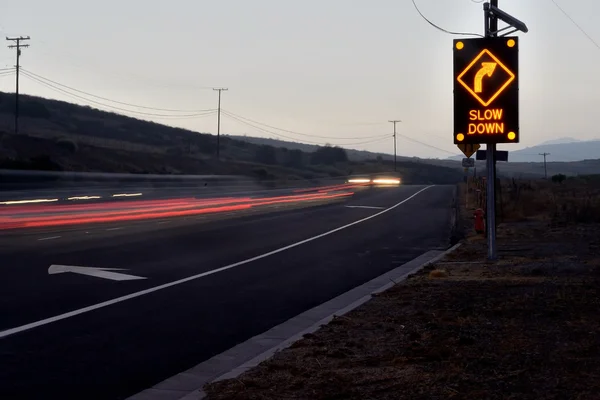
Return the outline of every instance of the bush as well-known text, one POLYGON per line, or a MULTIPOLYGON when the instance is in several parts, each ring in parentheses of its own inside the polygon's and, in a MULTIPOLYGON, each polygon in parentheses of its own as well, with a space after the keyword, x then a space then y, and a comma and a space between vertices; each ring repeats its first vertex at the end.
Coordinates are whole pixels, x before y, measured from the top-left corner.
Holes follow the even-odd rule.
POLYGON ((267 145, 262 145, 256 150, 255 160, 260 163, 267 164, 277 164, 277 160, 275 148, 271 146, 267 145))
POLYGON ((324 146, 326 147, 319 147, 316 151, 312 153, 311 158, 311 163, 319 165, 333 165, 337 163, 342 163, 348 161, 348 157, 346 152, 343 148, 339 147, 324 146))
POLYGON ((562 184, 566 179, 567 178, 566 175, 562 174, 556 174, 551 177, 552 182, 560 184, 562 184))
POLYGON ((78 144, 73 141, 65 138, 61 138, 56 141, 56 144, 60 147, 72 153, 76 153, 78 150, 78 144))

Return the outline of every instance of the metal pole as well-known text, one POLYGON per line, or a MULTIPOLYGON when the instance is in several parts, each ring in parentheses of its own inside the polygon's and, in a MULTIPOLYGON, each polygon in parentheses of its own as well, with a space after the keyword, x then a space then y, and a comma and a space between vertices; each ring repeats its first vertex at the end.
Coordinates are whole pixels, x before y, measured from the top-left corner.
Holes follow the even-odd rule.
MULTIPOLYGON (((488 249, 488 260, 497 260, 496 225, 496 200, 495 196, 496 176, 495 163, 496 143, 487 144, 486 152, 487 176, 487 208, 486 212, 488 249)), ((496 17, 489 14, 489 6, 484 4, 485 20, 486 31, 485 34, 486 37, 493 37, 497 36, 498 26, 498 22, 496 17)), ((490 0, 491 6, 498 7, 498 0, 490 0)))

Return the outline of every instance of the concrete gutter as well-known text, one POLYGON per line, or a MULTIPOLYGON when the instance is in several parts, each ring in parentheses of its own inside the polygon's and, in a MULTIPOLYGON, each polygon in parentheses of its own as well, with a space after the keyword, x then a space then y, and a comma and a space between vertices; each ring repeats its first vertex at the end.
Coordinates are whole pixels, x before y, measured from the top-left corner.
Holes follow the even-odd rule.
POLYGON ((305 334, 315 332, 323 325, 327 324, 336 316, 344 315, 370 300, 372 295, 385 291, 426 266, 436 262, 459 247, 460 243, 444 251, 432 250, 425 253, 403 265, 384 274, 335 298, 297 316, 218 355, 129 398, 128 400, 198 400, 206 398, 202 388, 206 383, 235 378, 303 338, 305 334))

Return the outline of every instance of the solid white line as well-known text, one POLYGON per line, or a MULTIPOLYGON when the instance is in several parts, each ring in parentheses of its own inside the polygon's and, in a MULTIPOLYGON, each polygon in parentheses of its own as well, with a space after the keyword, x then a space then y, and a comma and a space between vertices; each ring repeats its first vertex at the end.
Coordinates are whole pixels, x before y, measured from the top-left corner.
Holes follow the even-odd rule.
POLYGON ((73 317, 79 315, 148 294, 204 277, 238 267, 273 255, 321 238, 377 217, 394 209, 405 203, 424 191, 434 186, 432 185, 424 188, 402 201, 384 210, 372 215, 353 222, 318 235, 266 253, 238 262, 223 267, 208 271, 147 289, 116 298, 62 314, 6 330, 0 332, 0 339, 35 328, 73 317))
POLYGON ((345 206, 348 208, 354 208, 371 209, 380 209, 380 210, 384 209, 384 207, 366 206, 345 206))
POLYGON ((37 239, 39 241, 51 240, 61 238, 61 236, 51 236, 53 237, 48 237, 37 239))

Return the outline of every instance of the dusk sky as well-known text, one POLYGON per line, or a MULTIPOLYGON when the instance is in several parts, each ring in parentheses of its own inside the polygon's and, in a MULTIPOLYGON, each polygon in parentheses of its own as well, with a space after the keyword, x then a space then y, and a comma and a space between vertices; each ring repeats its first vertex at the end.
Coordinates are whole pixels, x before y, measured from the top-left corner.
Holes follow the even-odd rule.
MULTIPOLYGON (((270 128, 268 134, 223 115, 222 133, 281 138, 288 136, 300 142, 336 143, 346 147, 393 153, 390 119, 400 119, 398 133, 436 147, 432 148, 398 138, 399 155, 444 158, 458 153, 452 142, 452 40, 459 37, 438 31, 419 16, 410 0, 307 0, 300 2, 277 0, 173 0, 168 2, 152 0, 108 0, 93 2, 77 0, 32 0, 5 2, 0 6, 0 28, 2 35, 31 35, 30 47, 22 51, 22 69, 82 91, 126 103, 166 109, 205 110, 217 108, 217 94, 211 87, 228 87, 221 100, 224 111, 306 136, 270 128)), ((520 60, 521 144, 499 147, 514 150, 565 136, 583 140, 600 139, 596 111, 600 102, 600 50, 549 0, 500 0, 500 8, 528 24, 530 32, 520 35, 520 60)), ((450 31, 483 33, 482 5, 470 0, 416 0, 419 7, 430 20, 450 31)), ((600 0, 557 0, 560 5, 596 42, 600 42, 600 0)), ((210 114, 195 118, 173 119, 146 118, 202 132, 216 133, 216 115, 210 114)), ((84 100, 71 98, 24 75, 21 87, 23 93, 89 104, 84 100)), ((13 67, 15 52, 2 45, 0 52, 0 68, 13 67)), ((0 91, 14 91, 14 76, 0 77, 0 91)), ((120 105, 78 94, 105 104, 146 112, 161 113, 120 105)))

